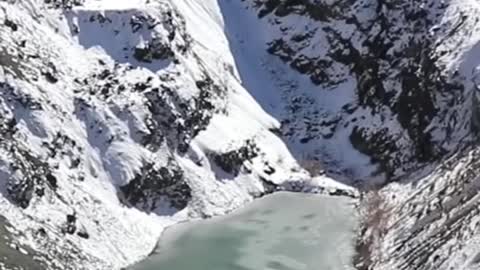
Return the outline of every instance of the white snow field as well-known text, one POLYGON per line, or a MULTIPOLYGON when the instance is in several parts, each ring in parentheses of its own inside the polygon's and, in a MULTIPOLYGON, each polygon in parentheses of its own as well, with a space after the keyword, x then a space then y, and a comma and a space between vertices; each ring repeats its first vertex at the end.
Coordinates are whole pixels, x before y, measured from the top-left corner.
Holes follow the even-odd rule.
POLYGON ((355 228, 357 224, 353 200, 348 198, 289 193, 278 193, 258 200, 241 209, 225 216, 204 221, 196 221, 176 226, 166 231, 153 255, 145 261, 130 269, 134 270, 193 270, 328 270, 353 270, 352 258, 354 251, 355 228))

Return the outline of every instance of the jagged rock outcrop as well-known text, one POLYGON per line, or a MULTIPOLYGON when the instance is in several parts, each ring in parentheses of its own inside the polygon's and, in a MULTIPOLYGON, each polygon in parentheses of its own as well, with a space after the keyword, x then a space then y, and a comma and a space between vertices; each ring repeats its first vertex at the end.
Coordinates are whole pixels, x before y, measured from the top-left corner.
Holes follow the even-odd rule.
POLYGON ((376 207, 364 215, 371 216, 366 224, 361 247, 362 256, 359 260, 359 269, 478 269, 478 235, 477 230, 479 223, 478 204, 478 149, 469 147, 457 154, 446 160, 432 172, 425 177, 411 176, 412 181, 401 185, 392 185, 377 193, 378 203, 372 204, 373 200, 367 200, 364 204, 365 210, 371 205, 376 207))
MULTIPOLYGON (((242 168, 244 167, 245 162, 249 161, 258 156, 259 149, 252 140, 247 140, 244 145, 237 149, 229 151, 225 153, 212 153, 211 155, 214 162, 217 165, 224 171, 235 176, 237 176, 242 168)), ((269 174, 273 173, 276 169, 269 167, 265 173, 269 174)))
POLYGON ((168 163, 163 167, 159 168, 155 168, 155 164, 145 164, 140 171, 127 185, 119 187, 126 201, 131 205, 137 206, 148 212, 153 211, 161 205, 166 209, 170 208, 175 209, 184 209, 188 204, 191 199, 191 189, 185 181, 182 169, 174 163, 174 159, 170 159, 168 163))

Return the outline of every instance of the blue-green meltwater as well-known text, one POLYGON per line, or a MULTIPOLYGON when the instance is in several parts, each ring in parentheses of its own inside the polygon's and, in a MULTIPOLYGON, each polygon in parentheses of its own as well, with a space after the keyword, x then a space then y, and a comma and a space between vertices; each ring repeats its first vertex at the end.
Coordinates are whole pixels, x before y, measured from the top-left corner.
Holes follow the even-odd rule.
POLYGON ((132 268, 136 270, 347 270, 352 269, 353 246, 357 219, 352 199, 341 197, 331 197, 320 195, 285 193, 278 193, 258 200, 245 207, 227 216, 175 226, 167 231, 161 240, 156 254, 132 268))

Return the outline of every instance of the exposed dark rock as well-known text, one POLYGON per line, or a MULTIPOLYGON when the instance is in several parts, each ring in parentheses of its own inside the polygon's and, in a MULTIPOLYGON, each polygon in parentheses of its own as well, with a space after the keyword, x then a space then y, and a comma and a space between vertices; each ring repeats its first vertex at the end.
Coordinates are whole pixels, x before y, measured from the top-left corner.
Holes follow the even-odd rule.
POLYGON ((263 2, 262 7, 258 14, 260 18, 261 18, 272 12, 277 16, 282 17, 286 16, 290 14, 306 15, 317 21, 327 21, 333 18, 340 18, 340 9, 343 5, 350 4, 349 1, 338 1, 334 4, 323 3, 323 1, 299 0, 262 0, 257 2, 263 2))
POLYGON ((68 10, 74 7, 75 6, 80 6, 83 4, 84 0, 44 0, 44 2, 48 7, 55 8, 67 9, 68 10))
POLYGON ((260 178, 260 179, 264 188, 264 192, 263 192, 256 194, 252 194, 253 197, 258 198, 262 197, 266 195, 271 194, 278 190, 278 185, 271 181, 265 178, 261 177, 260 178))
POLYGON ((46 69, 42 71, 42 76, 43 74, 47 81, 53 84, 58 82, 57 74, 57 70, 54 64, 53 63, 49 63, 46 69))
POLYGON ((155 151, 163 140, 166 139, 167 143, 182 153, 187 151, 191 140, 197 136, 199 132, 205 129, 214 113, 220 112, 221 108, 218 103, 223 99, 224 94, 224 90, 219 86, 206 74, 205 79, 197 81, 196 85, 199 90, 199 95, 192 100, 182 100, 175 91, 166 87, 162 87, 162 89, 155 88, 145 92, 145 96, 148 100, 147 105, 152 117, 145 120, 150 134, 145 134, 143 143, 155 151))
POLYGON ((398 150, 394 140, 388 137, 388 130, 387 128, 377 131, 373 134, 365 128, 354 127, 350 136, 350 140, 354 148, 360 152, 371 157, 371 161, 374 163, 379 164, 381 172, 385 173, 388 179, 389 179, 393 176, 394 168, 390 162, 389 158, 389 154, 398 150))
POLYGON ((77 218, 75 214, 68 214, 66 217, 66 222, 63 228, 62 227, 62 232, 65 233, 69 234, 73 234, 75 233, 77 229, 77 225, 76 224, 77 218))
POLYGON ((57 184, 57 180, 55 176, 52 175, 54 174, 49 173, 46 175, 46 179, 50 187, 53 187, 51 188, 56 189, 58 187, 57 184))
POLYGON ((246 161, 249 161, 259 155, 259 149, 255 143, 255 142, 251 140, 247 140, 243 146, 237 149, 229 151, 225 153, 217 154, 219 153, 211 153, 210 155, 215 163, 217 165, 221 168, 226 172, 235 176, 239 174, 246 161))
POLYGON ((127 185, 119 187, 122 195, 127 203, 148 212, 154 211, 160 207, 172 207, 178 210, 185 208, 191 199, 191 190, 184 178, 182 169, 176 163, 172 158, 167 165, 163 167, 150 163, 144 165, 133 179, 127 185))
POLYGON ((45 229, 43 228, 39 228, 37 231, 38 235, 40 235, 42 237, 46 237, 47 235, 47 233, 45 229))
POLYGON ((27 208, 32 198, 35 196, 41 197, 45 195, 45 190, 47 189, 55 191, 57 187, 57 184, 53 177, 51 170, 47 163, 32 155, 28 152, 13 144, 10 149, 10 153, 13 157, 11 165, 12 176, 7 181, 7 187, 8 197, 16 204, 23 208, 27 208))
POLYGON ((459 251, 452 250, 452 246, 461 247, 470 241, 477 235, 479 223, 475 221, 479 214, 479 207, 480 203, 478 198, 479 186, 476 180, 480 169, 478 149, 468 148, 462 153, 457 154, 446 160, 432 174, 438 176, 412 189, 416 196, 408 196, 399 204, 389 204, 388 216, 383 217, 391 224, 379 240, 392 236, 393 241, 390 246, 388 257, 396 258, 396 269, 417 269, 421 270, 438 269, 448 269, 444 266, 451 260, 452 254, 459 251), (452 170, 456 170, 456 174, 449 175, 452 170), (405 220, 410 220, 406 224, 405 220), (452 245, 452 240, 456 241, 452 245))
POLYGON ((78 236, 85 239, 89 239, 89 237, 90 237, 88 233, 84 231, 78 231, 77 234, 78 236))
POLYGON ((8 27, 13 31, 17 31, 18 29, 18 25, 14 22, 10 20, 6 19, 4 22, 4 25, 8 27))
POLYGON ((134 56, 138 61, 150 63, 156 60, 165 60, 173 57, 174 53, 168 44, 164 44, 160 41, 155 41, 155 40, 150 43, 145 45, 142 47, 138 47, 134 49, 134 56))
POLYGON ((267 175, 271 175, 275 173, 276 172, 275 168, 267 164, 266 169, 265 167, 264 171, 267 175))
MULTIPOLYGON (((408 136, 407 141, 408 147, 393 147, 399 134, 392 130, 369 129, 366 124, 356 123, 359 129, 355 130, 350 137, 356 148, 368 155, 394 178, 399 176, 393 168, 402 168, 403 172, 413 170, 423 163, 438 160, 448 152, 443 147, 445 141, 434 141, 430 124, 438 120, 439 124, 435 131, 437 137, 450 138, 456 129, 451 126, 461 123, 454 112, 454 119, 439 119, 453 111, 454 107, 466 102, 465 91, 458 74, 448 75, 438 60, 440 56, 436 50, 435 38, 428 31, 437 21, 443 11, 441 6, 433 2, 428 4, 428 10, 422 2, 382 1, 373 2, 369 5, 347 1, 328 2, 321 0, 259 0, 253 2, 261 17, 268 16, 270 24, 277 25, 284 35, 269 42, 267 51, 288 64, 295 70, 310 77, 313 83, 325 89, 332 91, 349 76, 353 76, 358 84, 354 90, 358 98, 358 104, 350 104, 345 112, 351 114, 358 108, 369 109, 373 115, 382 114, 384 110, 391 112, 408 136), (321 31, 328 41, 324 44, 328 49, 325 55, 312 56, 313 37, 321 31), (281 19, 288 15, 301 15, 310 17, 313 21, 302 27, 290 26, 281 19), (344 20, 357 31, 350 37, 344 36, 344 29, 331 22, 344 20), (356 18, 357 14, 371 8, 372 18, 367 20, 356 18), (377 146, 381 140, 385 147, 367 146, 374 141, 377 146), (362 136, 354 135, 361 129, 362 136)), ((314 127, 308 122, 308 133, 301 138, 301 143, 308 143, 319 134, 323 129, 314 127)), ((292 113, 307 112, 306 104, 300 104, 295 97, 291 103, 292 113)), ((321 134, 325 139, 335 136, 335 130, 327 134, 321 134)), ((382 116, 382 122, 392 126, 392 120, 382 116)), ((467 19, 462 17, 455 30, 467 19)), ((288 130, 287 135, 293 135, 288 130)))

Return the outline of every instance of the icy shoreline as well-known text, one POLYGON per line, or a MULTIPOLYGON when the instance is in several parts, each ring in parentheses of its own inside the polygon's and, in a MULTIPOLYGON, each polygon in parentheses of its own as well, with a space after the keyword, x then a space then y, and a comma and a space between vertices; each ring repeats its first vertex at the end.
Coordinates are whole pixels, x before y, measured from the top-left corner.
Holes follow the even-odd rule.
MULTIPOLYGON (((151 253, 149 257, 139 263, 132 265, 130 269, 138 269, 139 265, 147 264, 151 261, 162 252, 167 252, 160 249, 170 246, 173 242, 196 226, 215 226, 231 220, 234 220, 252 211, 257 211, 261 210, 263 204, 277 200, 282 199, 279 203, 288 200, 294 199, 293 202, 302 204, 305 203, 306 205, 313 200, 317 202, 326 203, 333 200, 342 199, 338 197, 324 194, 299 193, 284 191, 279 191, 248 203, 247 204, 224 215, 205 219, 196 219, 176 224, 165 229, 155 250, 151 253)), ((353 208, 350 210, 356 212, 356 205, 357 203, 355 199, 349 198, 348 205, 353 208)), ((352 239, 352 246, 355 241, 355 239, 352 239)), ((309 211, 306 209, 302 209, 302 211, 309 211)), ((348 197, 340 196, 346 199, 348 197)), ((313 209, 310 211, 316 212, 313 209)), ((352 225, 347 225, 350 226, 357 227, 352 225)), ((281 213, 285 214, 289 213, 281 213)))

